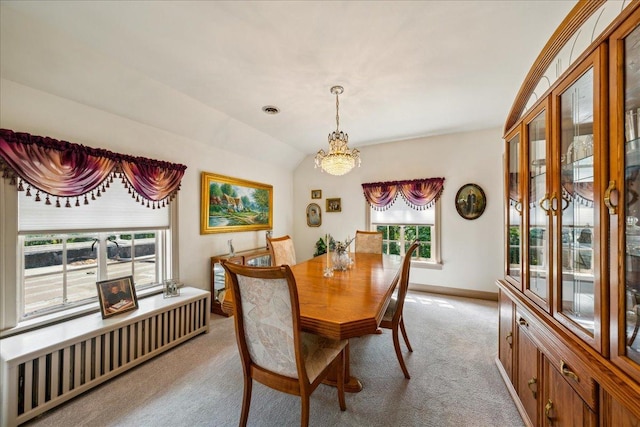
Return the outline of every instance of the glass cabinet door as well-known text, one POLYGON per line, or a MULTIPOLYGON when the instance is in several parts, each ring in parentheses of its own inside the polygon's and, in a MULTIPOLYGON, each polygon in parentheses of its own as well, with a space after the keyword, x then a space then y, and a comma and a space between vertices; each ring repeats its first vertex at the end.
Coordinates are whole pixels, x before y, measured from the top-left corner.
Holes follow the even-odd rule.
POLYGON ((520 135, 519 133, 507 140, 507 182, 508 188, 507 221, 507 275, 511 282, 520 288, 522 271, 521 270, 521 264, 522 242, 521 238, 522 226, 522 201, 520 185, 521 184, 520 147, 520 135))
POLYGON ((620 220, 624 222, 624 229, 625 255, 623 259, 624 265, 624 309, 625 315, 622 319, 625 325, 624 332, 624 342, 626 346, 626 356, 636 363, 640 363, 640 338, 638 332, 640 325, 640 168, 640 39, 640 26, 637 26, 624 40, 624 141, 624 208, 620 220))
POLYGON ((540 304, 544 306, 548 305, 549 283, 549 240, 550 232, 549 213, 550 203, 547 184, 547 162, 548 158, 547 145, 547 125, 546 110, 542 110, 527 124, 528 150, 528 226, 528 243, 527 247, 528 253, 527 265, 528 275, 526 290, 540 304))
POLYGON ((559 195, 555 209, 559 217, 558 250, 559 258, 558 295, 557 310, 577 327, 583 330, 592 337, 594 333, 595 307, 595 291, 596 287, 594 272, 596 268, 594 256, 594 224, 597 224, 594 217, 594 178, 595 174, 594 155, 594 68, 590 67, 572 84, 560 94, 558 107, 560 123, 559 144, 560 148, 559 187, 559 195))

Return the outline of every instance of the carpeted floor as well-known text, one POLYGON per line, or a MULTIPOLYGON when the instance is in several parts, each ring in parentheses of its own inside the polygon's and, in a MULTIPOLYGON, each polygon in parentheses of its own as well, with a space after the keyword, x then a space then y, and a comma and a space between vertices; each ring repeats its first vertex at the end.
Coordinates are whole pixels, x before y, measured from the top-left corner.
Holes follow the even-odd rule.
MULTIPOLYGON (((340 412, 335 388, 322 385, 312 394, 310 421, 311 426, 397 426, 516 427, 524 425, 495 366, 497 350, 497 304, 493 302, 415 292, 410 292, 405 303, 405 322, 414 353, 405 352, 405 361, 413 378, 405 380, 396 358, 390 332, 351 339, 351 372, 362 381, 364 388, 360 393, 346 395, 347 412, 340 412)), ((238 426, 242 396, 242 375, 235 341, 233 319, 212 315, 210 333, 198 337, 116 378, 25 424, 33 426, 238 426)), ((254 382, 249 426, 294 426, 300 423, 299 398, 278 392, 254 382)))

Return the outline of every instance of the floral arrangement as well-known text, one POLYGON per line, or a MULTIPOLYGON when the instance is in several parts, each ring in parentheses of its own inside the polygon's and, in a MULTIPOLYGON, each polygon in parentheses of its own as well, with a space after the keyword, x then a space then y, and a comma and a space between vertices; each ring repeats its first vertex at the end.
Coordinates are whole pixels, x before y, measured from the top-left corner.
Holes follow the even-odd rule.
POLYGON ((343 253, 346 252, 351 243, 353 242, 354 238, 347 238, 344 242, 338 241, 334 243, 334 251, 339 253, 343 253))
POLYGON ((335 252, 346 252, 348 248, 355 238, 347 238, 344 242, 336 241, 333 237, 329 235, 327 239, 327 236, 319 238, 315 245, 315 251, 314 256, 324 255, 327 251, 327 245, 330 251, 335 252), (326 244, 328 239, 328 245, 326 244))

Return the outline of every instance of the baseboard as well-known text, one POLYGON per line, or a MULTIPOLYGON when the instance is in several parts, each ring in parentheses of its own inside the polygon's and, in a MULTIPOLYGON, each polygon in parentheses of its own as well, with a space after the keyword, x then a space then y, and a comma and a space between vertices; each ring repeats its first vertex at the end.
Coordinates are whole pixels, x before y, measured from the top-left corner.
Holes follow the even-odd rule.
POLYGON ((498 301, 498 293, 455 288, 420 284, 410 284, 408 289, 419 291, 438 294, 471 298, 494 301, 498 301))

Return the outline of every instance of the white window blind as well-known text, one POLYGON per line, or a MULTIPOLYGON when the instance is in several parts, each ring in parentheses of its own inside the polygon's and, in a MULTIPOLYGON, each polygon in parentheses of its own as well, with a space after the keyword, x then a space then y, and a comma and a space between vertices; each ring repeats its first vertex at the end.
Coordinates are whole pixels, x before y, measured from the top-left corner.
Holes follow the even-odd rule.
POLYGON ((387 224, 391 225, 396 224, 404 224, 409 225, 414 224, 431 225, 435 224, 435 207, 423 210, 417 210, 408 206, 402 197, 398 197, 394 203, 388 210, 381 211, 370 209, 371 215, 370 219, 372 224, 387 224))
POLYGON ((84 205, 83 197, 79 198, 80 206, 75 206, 76 198, 70 198, 71 208, 65 208, 66 198, 60 198, 61 207, 55 207, 56 198, 50 196, 51 205, 45 205, 45 195, 41 194, 41 202, 34 201, 35 192, 32 188, 32 196, 27 197, 24 191, 18 192, 18 233, 65 231, 111 230, 139 228, 158 229, 164 229, 169 228, 170 216, 170 210, 169 206, 154 209, 135 201, 124 187, 120 181, 114 181, 107 190, 94 200, 89 199, 89 205, 84 205))

